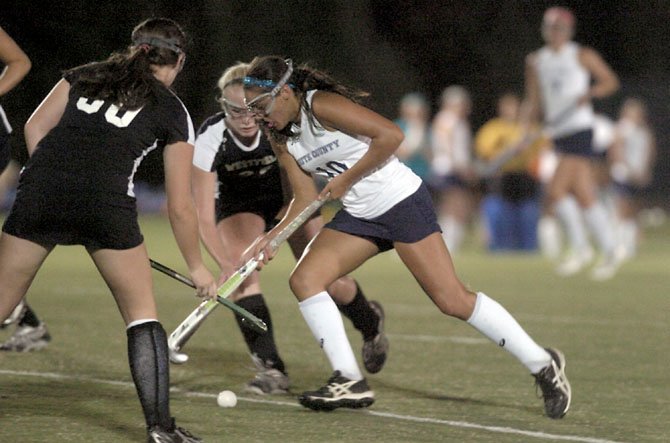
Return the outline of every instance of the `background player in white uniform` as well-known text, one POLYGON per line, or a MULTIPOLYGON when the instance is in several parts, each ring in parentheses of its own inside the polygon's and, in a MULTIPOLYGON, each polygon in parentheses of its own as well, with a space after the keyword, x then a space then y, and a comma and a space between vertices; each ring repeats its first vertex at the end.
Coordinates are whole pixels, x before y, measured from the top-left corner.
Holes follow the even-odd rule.
POLYGON ((609 152, 610 172, 613 181, 616 194, 618 222, 618 252, 623 259, 630 259, 636 254, 639 235, 639 229, 637 219, 643 194, 651 183, 656 155, 656 145, 654 133, 649 125, 646 105, 638 98, 627 98, 621 108, 619 118, 616 125, 614 143, 609 152))
POLYGON ((430 196, 421 179, 392 155, 403 139, 402 131, 390 121, 355 102, 364 95, 336 82, 322 72, 303 66, 293 70, 291 61, 271 56, 254 59, 245 78, 245 94, 248 107, 257 114, 274 139, 273 147, 281 164, 285 167, 294 192, 294 197, 285 218, 259 242, 257 252, 301 210, 317 197, 341 200, 343 207, 315 238, 292 273, 288 283, 299 301, 301 313, 330 362, 334 372, 327 384, 318 390, 305 392, 299 398, 301 404, 312 409, 357 408, 369 406, 374 400, 374 394, 361 373, 347 338, 340 315, 327 290, 330 283, 354 270, 379 252, 395 248, 399 256, 442 313, 464 320, 518 358, 534 375, 544 394, 546 413, 553 418, 561 418, 569 408, 571 392, 564 372, 565 360, 560 352, 538 346, 503 307, 482 293, 470 292, 458 279, 438 225, 430 196), (329 179, 320 196, 315 192, 310 173, 329 179))
POLYGON ((186 37, 178 24, 168 19, 149 19, 133 29, 131 46, 125 52, 112 54, 107 60, 88 64, 67 71, 26 123, 25 136, 30 157, 22 174, 14 206, 5 222, 0 240, 0 319, 5 319, 25 294, 42 263, 57 244, 78 244, 84 246, 113 294, 126 327, 129 365, 146 422, 149 442, 197 442, 201 440, 175 425, 169 409, 169 365, 166 333, 157 319, 149 261, 138 223, 133 177, 143 158, 154 150, 163 151, 169 216, 176 240, 200 296, 215 296, 215 280, 205 266, 200 253, 196 214, 190 187, 194 132, 190 117, 182 102, 169 88, 182 68, 185 58, 184 48, 186 37))
POLYGON ((542 34, 546 43, 544 47, 528 56, 526 64, 526 91, 531 114, 537 113, 541 107, 545 123, 552 134, 555 147, 559 154, 559 163, 548 189, 549 204, 564 224, 572 246, 569 257, 556 269, 561 275, 575 274, 591 261, 586 234, 579 222, 579 213, 565 198, 570 194, 574 195, 583 210, 586 221, 601 250, 602 259, 591 272, 594 279, 606 279, 613 276, 619 264, 614 253, 614 229, 604 207, 597 199, 597 184, 591 162, 594 153, 592 147, 594 115, 590 100, 609 96, 619 88, 618 78, 595 50, 581 46, 571 40, 574 32, 574 15, 566 8, 552 7, 545 12, 542 25, 542 34))
POLYGON ((472 185, 475 177, 472 161, 472 133, 469 120, 472 104, 468 91, 463 86, 453 85, 444 89, 441 96, 440 109, 431 124, 431 140, 432 152, 430 184, 435 195, 438 220, 446 243, 452 255, 459 250, 465 237, 467 226, 473 210, 472 185))
MULTIPOLYGON (((219 80, 220 102, 224 112, 215 114, 203 124, 196 139, 194 156, 193 183, 202 241, 225 275, 232 273, 239 258, 250 244, 278 221, 291 192, 281 173, 276 157, 266 137, 244 104, 243 81, 248 64, 240 63, 227 69, 219 80)), ((286 393, 289 387, 289 381, 285 366, 276 347, 270 313, 263 297, 258 272, 254 272, 231 297, 236 303, 256 315, 268 325, 268 331, 264 334, 247 327, 237 318, 239 326, 257 369, 256 377, 248 383, 247 388, 257 394, 286 393)), ((367 370, 372 373, 380 371, 386 359, 389 343, 383 332, 383 311, 380 304, 374 301, 368 302, 355 280, 349 277, 343 277, 331 285, 329 290, 341 310, 353 323, 363 336, 363 358, 367 370)), ((291 236, 288 242, 296 258, 300 257, 309 242, 323 226, 323 220, 317 213, 291 236)))

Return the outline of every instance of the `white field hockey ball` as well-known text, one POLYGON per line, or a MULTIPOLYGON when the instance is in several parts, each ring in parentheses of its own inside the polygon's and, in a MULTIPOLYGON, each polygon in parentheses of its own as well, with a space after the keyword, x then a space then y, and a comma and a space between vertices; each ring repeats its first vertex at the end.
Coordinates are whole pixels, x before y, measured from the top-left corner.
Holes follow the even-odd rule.
POLYGON ((217 399, 217 404, 221 407, 232 407, 236 406, 237 402, 237 398, 234 392, 228 390, 224 390, 219 393, 217 399))

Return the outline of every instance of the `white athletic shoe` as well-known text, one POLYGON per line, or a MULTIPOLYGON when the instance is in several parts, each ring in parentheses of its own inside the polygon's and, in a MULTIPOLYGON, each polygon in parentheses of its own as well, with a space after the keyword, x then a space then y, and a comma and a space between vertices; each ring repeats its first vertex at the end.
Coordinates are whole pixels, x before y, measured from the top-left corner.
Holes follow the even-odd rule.
POLYGON ((604 281, 612 278, 616 273, 623 261, 623 258, 620 254, 612 253, 602 257, 594 267, 591 272, 591 279, 597 281, 604 281))
POLYGON ((570 276, 579 272, 589 265, 592 262, 594 255, 592 248, 588 247, 578 251, 571 251, 561 263, 556 268, 556 273, 561 276, 570 276))

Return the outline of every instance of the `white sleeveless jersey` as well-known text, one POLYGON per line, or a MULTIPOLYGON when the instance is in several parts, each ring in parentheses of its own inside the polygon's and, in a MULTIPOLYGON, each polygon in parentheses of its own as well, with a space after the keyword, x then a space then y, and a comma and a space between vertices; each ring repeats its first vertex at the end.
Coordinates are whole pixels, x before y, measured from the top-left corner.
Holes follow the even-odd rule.
POLYGON ((433 120, 431 137, 432 139, 432 150, 433 158, 431 164, 431 169, 434 174, 441 177, 451 175, 468 168, 472 164, 471 148, 472 140, 470 127, 466 120, 460 118, 452 112, 447 110, 444 110, 439 112, 433 120))
POLYGON ((643 176, 648 172, 649 159, 651 155, 651 147, 652 139, 648 129, 624 119, 618 122, 617 126, 617 130, 622 140, 623 161, 633 174, 643 176))
MULTIPOLYGON (((328 131, 319 126, 313 127, 310 123, 308 113, 302 108, 301 113, 300 136, 287 142, 288 151, 294 157, 301 168, 314 175, 323 177, 329 180, 353 166, 369 150, 370 139, 355 138, 340 131, 328 131)), ((421 184, 421 179, 395 157, 391 156, 388 160, 353 185, 342 198, 343 207, 354 217, 369 219, 382 215, 395 205, 415 192, 421 184)), ((306 98, 311 107, 313 96, 316 90, 306 92, 306 98)))
POLYGON ((579 60, 580 46, 574 42, 568 42, 558 52, 546 46, 538 51, 536 65, 542 99, 545 122, 549 127, 554 137, 561 137, 592 128, 594 119, 592 106, 588 103, 575 107, 576 102, 589 91, 591 78, 588 70, 583 67, 579 60))

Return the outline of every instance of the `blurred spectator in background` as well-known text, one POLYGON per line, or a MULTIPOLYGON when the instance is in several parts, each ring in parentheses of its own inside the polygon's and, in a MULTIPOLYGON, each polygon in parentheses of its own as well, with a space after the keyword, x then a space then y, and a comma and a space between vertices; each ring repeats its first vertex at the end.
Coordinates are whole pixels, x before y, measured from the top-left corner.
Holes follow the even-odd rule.
POLYGON ((430 171, 431 151, 430 122, 430 105, 426 98, 423 94, 416 92, 411 92, 402 97, 399 106, 399 115, 395 122, 401 129, 405 137, 396 152, 397 157, 426 182, 430 171))
POLYGON ((530 115, 542 113, 545 125, 552 136, 554 146, 559 155, 558 166, 549 184, 547 193, 548 203, 565 226, 571 247, 568 254, 556 270, 559 275, 573 275, 589 265, 593 256, 584 227, 580 221, 582 214, 569 204, 569 195, 574 196, 582 209, 584 218, 600 250, 601 258, 592 270, 591 277, 596 280, 603 280, 613 277, 620 264, 615 253, 614 226, 598 197, 598 188, 591 159, 596 155, 593 149, 593 133, 594 117, 592 99, 608 97, 618 90, 619 82, 616 75, 596 50, 579 45, 572 40, 575 28, 575 17, 567 8, 553 7, 546 10, 541 27, 545 46, 528 55, 526 65, 526 86, 530 115))
POLYGON ((519 121, 520 98, 512 93, 506 93, 499 98, 497 105, 498 116, 484 124, 477 133, 475 139, 475 151, 479 159, 484 160, 483 177, 487 186, 487 194, 482 202, 482 213, 487 235, 487 246, 491 251, 513 250, 532 251, 537 249, 537 226, 540 214, 540 186, 538 180, 531 173, 531 169, 537 165, 538 153, 549 141, 537 130, 526 130, 519 121))
POLYGON ((617 238, 618 242, 618 252, 622 259, 629 259, 636 255, 639 232, 637 217, 641 204, 641 198, 651 183, 656 153, 655 137, 649 126, 646 106, 641 100, 634 98, 628 98, 621 107, 619 119, 616 126, 614 142, 608 156, 611 176, 613 180, 617 203, 619 221, 617 238))
POLYGON ((454 85, 446 88, 442 93, 440 110, 433 120, 431 129, 432 147, 431 177, 429 181, 435 196, 439 223, 442 230, 444 239, 451 253, 458 252, 464 238, 467 224, 471 216, 473 204, 471 188, 474 176, 471 151, 472 137, 470 124, 468 119, 471 112, 471 100, 468 91, 461 86, 454 85))
MULTIPOLYGON (((29 58, 10 36, 0 27, 0 62, 5 66, 0 73, 0 99, 18 85, 31 69, 31 62, 29 58)), ((12 128, 1 105, 0 106, 0 205, 3 201, 8 187, 16 185, 19 168, 11 158, 10 136, 12 128)))

